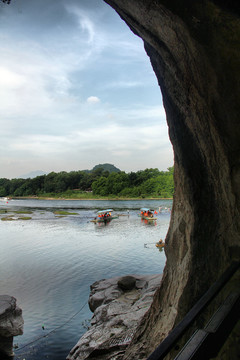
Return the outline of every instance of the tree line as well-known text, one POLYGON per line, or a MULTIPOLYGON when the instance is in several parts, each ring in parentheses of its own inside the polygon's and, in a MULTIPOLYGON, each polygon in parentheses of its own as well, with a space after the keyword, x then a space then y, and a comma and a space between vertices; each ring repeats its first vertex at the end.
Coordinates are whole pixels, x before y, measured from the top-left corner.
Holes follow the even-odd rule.
POLYGON ((88 192, 99 197, 111 196, 120 197, 154 197, 171 198, 174 192, 173 173, 173 167, 169 167, 167 171, 161 171, 152 168, 128 173, 122 171, 114 172, 110 172, 100 167, 90 172, 82 171, 60 172, 58 173, 52 172, 46 175, 38 176, 32 179, 23 179, 19 178, 13 179, 0 178, 0 197, 37 196, 58 195, 66 193, 70 194, 74 193, 76 195, 80 193, 88 192))

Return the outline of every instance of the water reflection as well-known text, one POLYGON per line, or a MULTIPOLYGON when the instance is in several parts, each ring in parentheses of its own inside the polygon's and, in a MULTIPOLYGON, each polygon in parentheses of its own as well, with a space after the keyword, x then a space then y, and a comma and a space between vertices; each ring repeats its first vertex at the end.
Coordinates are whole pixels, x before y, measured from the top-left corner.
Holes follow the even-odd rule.
POLYGON ((155 226, 157 225, 157 221, 155 220, 154 220, 140 219, 142 220, 140 221, 146 225, 150 225, 155 226))
MULTIPOLYGON (((162 213, 157 215, 157 221, 151 224, 143 222, 138 216, 139 208, 146 206, 157 208, 162 204, 159 200, 149 204, 149 201, 125 201, 106 202, 102 203, 89 201, 79 202, 49 201, 44 200, 40 202, 36 200, 18 202, 13 200, 6 205, 0 203, 0 210, 6 209, 8 214, 13 214, 17 218, 21 215, 13 212, 17 210, 32 209, 31 220, 25 220, 1 221, 1 233, 0 272, 1 294, 8 294, 17 298, 17 303, 23 310, 24 324, 24 335, 14 338, 19 347, 16 351, 15 359, 42 360, 48 358, 52 360, 63 360, 82 334, 86 331, 84 324, 89 321, 92 315, 87 305, 90 285, 97 280, 121 275, 134 274, 150 274, 161 273, 165 264, 165 251, 159 252, 155 245, 144 247, 144 243, 156 243, 160 238, 164 239, 167 232, 170 218, 170 213, 162 213), (106 224, 95 224, 91 222, 99 208, 114 208, 120 216, 106 224), (65 210, 76 215, 61 215, 53 213, 56 209, 65 210), (52 331, 50 336, 42 337, 52 331), (39 336, 41 340, 34 342, 39 336)), ((164 201, 162 206, 171 207, 171 201, 164 201)), ((0 218, 7 215, 0 211, 0 218)))

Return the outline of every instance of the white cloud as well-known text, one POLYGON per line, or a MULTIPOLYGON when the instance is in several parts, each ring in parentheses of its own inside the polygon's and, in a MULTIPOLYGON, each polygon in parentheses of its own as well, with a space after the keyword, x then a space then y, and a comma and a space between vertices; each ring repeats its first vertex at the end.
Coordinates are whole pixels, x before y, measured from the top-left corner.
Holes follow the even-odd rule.
MULTIPOLYGON (((164 110, 159 95, 159 105, 150 95, 155 92, 149 86, 153 78, 152 72, 148 78, 150 70, 149 59, 145 56, 141 40, 132 34, 122 20, 118 22, 112 9, 105 7, 106 12, 98 11, 92 6, 90 12, 81 9, 81 1, 74 6, 65 5, 70 25, 65 29, 57 23, 50 26, 40 34, 32 35, 27 23, 28 14, 26 9, 23 27, 26 31, 21 33, 21 20, 19 16, 19 34, 9 32, 7 28, 1 29, 0 44, 2 50, 0 60, 0 125, 1 129, 0 146, 1 157, 0 162, 1 177, 17 176, 19 168, 16 164, 16 160, 22 167, 21 173, 40 168, 46 171, 89 168, 97 163, 110 162, 122 164, 120 168, 132 170, 139 164, 148 164, 149 160, 146 153, 154 151, 154 157, 150 159, 161 167, 161 159, 160 152, 166 149, 171 153, 167 132, 164 110), (151 90, 143 103, 140 98, 141 92, 151 90), (108 21, 112 22, 112 31, 109 31, 108 21), (139 66, 138 77, 133 70, 139 66)), ((11 17, 5 20, 5 26, 11 27, 11 17)), ((156 91, 160 96, 159 91, 155 80, 156 91)))
POLYGON ((143 86, 143 83, 140 81, 125 81, 121 80, 119 81, 111 81, 106 83, 102 88, 105 89, 118 89, 123 88, 121 89, 128 88, 133 88, 141 86, 143 86))
POLYGON ((89 43, 87 44, 92 44, 94 40, 95 36, 95 29, 94 25, 88 17, 84 16, 81 12, 77 10, 77 14, 79 18, 79 23, 82 30, 87 32, 88 36, 87 42, 89 43))
POLYGON ((95 104, 100 102, 100 99, 98 97, 94 96, 91 96, 87 98, 87 102, 90 104, 95 104))
POLYGON ((1 81, 0 85, 2 89, 2 90, 9 89, 16 89, 22 86, 26 83, 26 81, 25 77, 14 72, 4 67, 0 67, 0 77, 1 81))
POLYGON ((90 17, 81 7, 74 5, 70 5, 66 4, 66 9, 68 13, 73 15, 77 20, 80 32, 76 30, 76 32, 74 35, 74 39, 77 45, 82 47, 88 54, 88 58, 90 59, 94 52, 96 54, 104 48, 106 44, 105 37, 101 29, 96 29, 94 22, 90 18, 90 17))

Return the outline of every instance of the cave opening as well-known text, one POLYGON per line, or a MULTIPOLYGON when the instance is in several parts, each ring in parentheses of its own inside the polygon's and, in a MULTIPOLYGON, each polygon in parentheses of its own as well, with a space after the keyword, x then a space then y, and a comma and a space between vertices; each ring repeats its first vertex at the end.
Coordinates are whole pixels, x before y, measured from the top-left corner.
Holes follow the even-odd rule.
POLYGON ((151 310, 140 326, 134 341, 127 352, 126 359, 134 359, 134 354, 142 350, 142 358, 149 353, 179 320, 184 316, 194 303, 210 286, 234 260, 239 261, 239 186, 236 186, 239 178, 240 168, 239 162, 240 154, 239 144, 240 128, 238 119, 240 99, 238 76, 240 67, 239 36, 240 32, 239 15, 236 9, 237 2, 208 1, 182 2, 180 7, 177 1, 137 1, 104 0, 112 6, 135 34, 141 37, 162 91, 171 141, 174 149, 175 190, 172 218, 166 241, 166 250, 167 262, 161 287, 156 296, 151 310))
MULTIPOLYGON (((181 1, 181 8, 178 1, 123 0, 104 0, 112 6, 135 34, 142 38, 163 95, 163 100, 166 111, 170 138, 174 148, 175 188, 173 211, 169 230, 166 241, 166 251, 167 261, 161 286, 155 297, 153 305, 148 315, 140 325, 135 337, 126 354, 126 358, 134 359, 137 352, 144 359, 159 342, 219 276, 234 260, 239 260, 239 201, 240 157, 239 140, 240 136, 239 113, 240 100, 239 81, 239 37, 240 31, 239 16, 236 12, 236 2, 214 1, 181 1)), ((63 100, 69 85, 65 78, 54 72, 57 67, 48 65, 53 75, 59 80, 55 84, 59 97, 53 100, 63 104, 63 100)), ((32 90, 41 87, 44 82, 31 83, 29 94, 18 90, 24 79, 20 77, 10 77, 16 94, 32 100, 32 90)), ((37 147, 39 138, 28 139, 27 146, 37 147)), ((88 103, 98 103, 99 98, 89 93, 88 103)), ((82 29, 90 29, 88 41, 91 41, 91 28, 86 21, 82 29)), ((47 143, 49 139, 44 136, 40 139, 47 143)), ((50 127, 44 120, 42 126, 50 127)), ((71 107, 75 98, 70 97, 71 107)), ((66 49, 62 49, 61 55, 65 55, 66 49)), ((43 110, 47 102, 41 104, 43 110)), ((19 120, 23 127, 24 121, 19 120)), ((58 136, 55 140, 61 142, 58 136)), ((27 110, 33 109, 28 105, 27 110)))

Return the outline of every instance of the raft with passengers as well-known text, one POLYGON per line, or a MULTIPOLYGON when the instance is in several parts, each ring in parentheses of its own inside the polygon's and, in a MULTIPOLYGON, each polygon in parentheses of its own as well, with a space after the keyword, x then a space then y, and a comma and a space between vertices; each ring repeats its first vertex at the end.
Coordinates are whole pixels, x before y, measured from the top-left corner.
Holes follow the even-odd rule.
POLYGON ((105 210, 101 210, 97 212, 97 216, 92 220, 91 221, 91 222, 98 223, 105 223, 109 222, 114 219, 118 218, 118 215, 116 214, 114 214, 114 210, 112 209, 107 209, 105 210))
POLYGON ((148 208, 142 208, 140 209, 140 213, 139 215, 142 219, 150 221, 153 220, 157 220, 156 216, 155 218, 154 215, 154 210, 152 210, 148 208))

